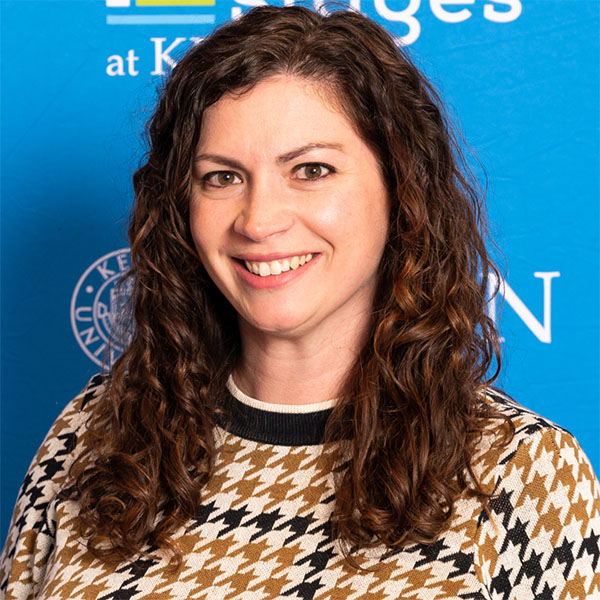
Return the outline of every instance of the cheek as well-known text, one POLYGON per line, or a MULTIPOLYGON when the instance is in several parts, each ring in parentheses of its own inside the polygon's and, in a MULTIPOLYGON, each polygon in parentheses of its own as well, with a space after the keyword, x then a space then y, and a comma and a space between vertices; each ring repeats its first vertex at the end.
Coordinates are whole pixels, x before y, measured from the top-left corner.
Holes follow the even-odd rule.
POLYGON ((389 202, 387 193, 381 185, 358 185, 347 189, 344 193, 330 197, 311 213, 314 221, 331 239, 337 246, 352 247, 358 250, 380 253, 387 239, 387 232, 389 225, 389 202))
POLYGON ((189 215, 190 229, 192 237, 197 247, 199 243, 203 236, 203 220, 200 213, 196 203, 192 201, 190 205, 189 215))
POLYGON ((315 195, 305 209, 305 215, 317 226, 335 236, 345 233, 349 233, 354 230, 363 217, 364 209, 360 200, 363 195, 362 191, 353 185, 347 183, 342 187, 326 189, 315 195))
POLYGON ((211 227, 211 216, 205 213, 200 204, 192 201, 190 208, 190 228, 193 241, 199 256, 206 267, 207 258, 211 252, 211 248, 216 244, 215 231, 215 227, 211 227))

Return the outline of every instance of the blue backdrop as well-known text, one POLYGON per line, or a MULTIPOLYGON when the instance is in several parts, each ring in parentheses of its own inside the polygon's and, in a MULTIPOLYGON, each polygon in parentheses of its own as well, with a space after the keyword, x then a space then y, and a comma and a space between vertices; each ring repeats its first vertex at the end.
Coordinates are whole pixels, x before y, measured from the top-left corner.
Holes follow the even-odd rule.
MULTIPOLYGON (((2 396, 1 413, 2 495, 0 538, 4 537, 20 482, 35 451, 58 412, 97 369, 113 314, 122 302, 111 287, 129 261, 125 236, 127 213, 132 201, 131 176, 144 151, 139 138, 162 76, 193 40, 208 34, 215 25, 264 0, 2 0, 2 14, 2 396)), ((482 162, 489 177, 488 200, 492 230, 506 262, 502 315, 498 317, 501 301, 489 305, 503 332, 505 362, 500 384, 519 401, 575 433, 598 473, 600 466, 598 202, 599 196, 599 58, 600 2, 594 0, 355 0, 345 1, 381 23, 411 47, 417 63, 437 85, 454 115, 459 115, 466 140, 482 162)))

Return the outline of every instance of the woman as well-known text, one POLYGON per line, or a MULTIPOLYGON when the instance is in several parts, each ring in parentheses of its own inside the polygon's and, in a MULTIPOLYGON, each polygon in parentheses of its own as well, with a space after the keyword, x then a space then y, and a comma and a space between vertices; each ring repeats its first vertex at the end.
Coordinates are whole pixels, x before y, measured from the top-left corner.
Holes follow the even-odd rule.
POLYGON ((489 388, 488 372, 499 359, 497 335, 485 311, 488 274, 495 269, 485 250, 479 193, 465 166, 433 88, 383 30, 360 14, 339 11, 326 17, 302 8, 260 7, 214 33, 182 59, 167 82, 149 127, 150 153, 134 178, 136 201, 130 228, 134 286, 131 343, 107 377, 96 376, 56 421, 25 479, 4 553, 2 579, 8 598, 511 598, 585 598, 599 593, 600 492, 588 461, 572 435, 489 388))

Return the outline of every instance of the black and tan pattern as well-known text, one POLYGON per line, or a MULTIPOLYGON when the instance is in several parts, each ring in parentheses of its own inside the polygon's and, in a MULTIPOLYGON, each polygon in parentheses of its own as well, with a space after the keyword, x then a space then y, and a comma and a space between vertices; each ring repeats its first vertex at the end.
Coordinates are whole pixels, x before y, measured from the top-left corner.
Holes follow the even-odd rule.
POLYGON ((493 448, 494 429, 481 440, 476 468, 484 484, 494 490, 490 518, 475 499, 459 499, 447 531, 432 545, 414 545, 397 551, 369 550, 355 555, 361 565, 376 570, 356 570, 345 561, 331 535, 329 517, 334 497, 332 483, 333 447, 314 444, 314 429, 320 429, 327 418, 324 412, 293 416, 294 426, 283 434, 288 445, 281 444, 281 415, 232 403, 233 422, 228 432, 218 429, 220 451, 216 470, 195 517, 176 535, 184 556, 182 569, 175 574, 157 555, 110 568, 90 555, 75 533, 76 505, 56 499, 72 459, 85 448, 85 426, 94 397, 102 391, 102 378, 97 378, 62 412, 36 456, 22 486, 2 557, 1 588, 7 598, 134 600, 193 598, 215 600, 267 600, 271 599, 324 600, 426 600, 448 598, 478 600, 579 600, 600 598, 600 488, 590 465, 575 439, 567 432, 499 395, 489 399, 514 420, 517 434, 509 447, 501 451, 493 448), (261 423, 261 430, 251 433, 253 423, 261 423))

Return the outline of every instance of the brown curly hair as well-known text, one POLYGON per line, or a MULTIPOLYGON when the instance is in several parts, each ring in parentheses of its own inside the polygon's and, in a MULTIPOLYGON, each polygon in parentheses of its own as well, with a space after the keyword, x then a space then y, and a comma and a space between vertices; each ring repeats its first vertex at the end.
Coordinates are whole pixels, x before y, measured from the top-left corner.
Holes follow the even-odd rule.
POLYGON ((301 7, 264 7, 259 7, 214 32, 183 57, 166 82, 148 129, 149 151, 146 162, 134 175, 135 203, 130 226, 133 331, 130 344, 116 362, 91 424, 93 463, 77 473, 69 495, 80 503, 80 522, 90 550, 107 561, 131 558, 149 545, 178 551, 171 534, 194 515, 212 471, 216 452, 213 431, 227 378, 239 360, 240 344, 235 313, 208 276, 200 262, 191 237, 189 215, 193 157, 199 138, 204 110, 229 92, 245 92, 267 77, 285 73, 327 86, 337 97, 359 134, 379 159, 391 200, 390 224, 367 341, 351 367, 328 422, 326 439, 338 441, 345 458, 336 485, 333 531, 348 549, 382 543, 391 546, 435 540, 450 516, 455 499, 464 492, 487 501, 470 464, 476 438, 495 415, 479 395, 498 373, 500 361, 497 333, 485 310, 489 273, 498 273, 486 250, 481 191, 467 165, 438 95, 409 57, 381 27, 357 12, 337 11, 326 16, 301 7))

